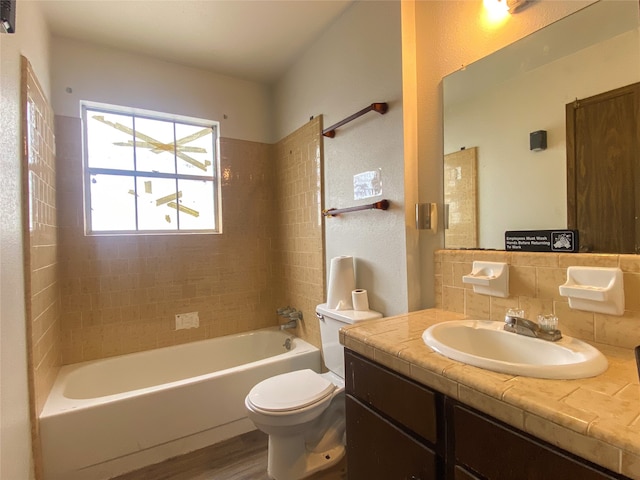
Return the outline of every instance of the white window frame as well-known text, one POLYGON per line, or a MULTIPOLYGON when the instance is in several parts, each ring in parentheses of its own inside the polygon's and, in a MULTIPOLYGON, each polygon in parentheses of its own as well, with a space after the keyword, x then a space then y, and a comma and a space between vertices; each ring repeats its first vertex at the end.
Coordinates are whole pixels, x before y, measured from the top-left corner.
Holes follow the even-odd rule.
MULTIPOLYGON (((83 146, 83 173, 85 234, 92 236, 133 235, 170 235, 193 234, 222 234, 222 222, 220 176, 220 147, 219 122, 138 109, 91 102, 81 102, 83 146), (134 170, 125 170, 89 167, 87 127, 87 110, 109 114, 127 115, 133 117, 135 130, 135 118, 142 118, 203 127, 212 129, 213 139, 213 175, 189 175, 174 173, 151 172, 137 169, 134 150, 134 170), (135 178, 139 176, 154 178, 196 180, 212 181, 213 191, 212 203, 214 215, 214 224, 211 229, 180 229, 178 224, 178 228, 174 230, 140 230, 138 226, 137 195, 135 195, 135 204, 136 230, 104 230, 92 231, 91 226, 91 190, 90 183, 92 174, 104 174, 125 176, 135 178)), ((178 209, 177 218, 179 219, 180 213, 178 209)), ((134 186, 138 184, 134 180, 134 186)))

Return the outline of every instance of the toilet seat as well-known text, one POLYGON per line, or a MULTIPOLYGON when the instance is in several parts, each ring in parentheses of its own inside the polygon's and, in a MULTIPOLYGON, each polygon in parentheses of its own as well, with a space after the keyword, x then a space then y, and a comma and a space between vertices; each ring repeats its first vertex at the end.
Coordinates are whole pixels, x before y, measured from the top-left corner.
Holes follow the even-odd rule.
POLYGON ((251 404, 258 409, 268 412, 287 412, 301 409, 319 402, 332 394, 336 387, 333 383, 310 369, 305 369, 291 372, 271 377, 259 383, 252 388, 247 397, 251 404))

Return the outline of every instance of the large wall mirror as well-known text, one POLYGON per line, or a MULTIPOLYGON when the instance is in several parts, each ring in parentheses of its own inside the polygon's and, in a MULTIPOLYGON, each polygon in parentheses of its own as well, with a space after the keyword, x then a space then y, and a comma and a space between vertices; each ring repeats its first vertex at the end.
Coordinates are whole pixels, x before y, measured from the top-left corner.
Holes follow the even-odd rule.
MULTIPOLYGON (((445 248, 474 248, 505 249, 505 230, 551 230, 568 228, 573 220, 568 211, 567 166, 567 106, 571 103, 640 82, 640 10, 637 0, 601 0, 444 78, 444 140, 445 248), (541 150, 531 150, 530 133, 546 130, 547 146, 541 150)), ((633 195, 640 196, 640 184, 633 195)), ((634 146, 635 157, 640 154, 634 146)))

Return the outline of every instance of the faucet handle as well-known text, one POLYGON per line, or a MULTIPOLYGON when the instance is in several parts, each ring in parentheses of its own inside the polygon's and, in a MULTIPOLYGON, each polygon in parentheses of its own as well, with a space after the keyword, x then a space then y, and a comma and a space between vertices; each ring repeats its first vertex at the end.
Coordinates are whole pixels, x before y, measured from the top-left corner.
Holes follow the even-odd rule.
POLYGON ((285 306, 287 307, 282 307, 277 309, 277 314, 282 316, 286 316, 288 315, 295 310, 290 307, 291 306, 285 306))
POLYGON ((552 332, 557 330, 558 323, 558 319, 555 315, 551 314, 540 314, 537 318, 540 329, 547 332, 552 332))
POLYGON ((509 318, 524 318, 525 316, 525 312, 523 309, 517 308, 510 308, 506 311, 505 316, 505 322, 506 322, 510 323, 508 321, 509 318))
POLYGON ((289 312, 288 318, 292 320, 302 320, 302 311, 298 311, 294 309, 290 314, 289 312))

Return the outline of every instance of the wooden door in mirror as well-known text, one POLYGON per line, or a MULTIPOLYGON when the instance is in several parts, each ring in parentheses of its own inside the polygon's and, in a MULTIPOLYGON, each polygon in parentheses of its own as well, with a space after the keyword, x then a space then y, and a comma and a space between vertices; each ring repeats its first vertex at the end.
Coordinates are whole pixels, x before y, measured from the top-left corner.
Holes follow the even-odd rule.
POLYGON ((640 253, 640 164, 640 82, 574 102, 566 105, 567 149, 567 209, 568 229, 578 229, 580 238, 580 250, 585 252, 640 253))

